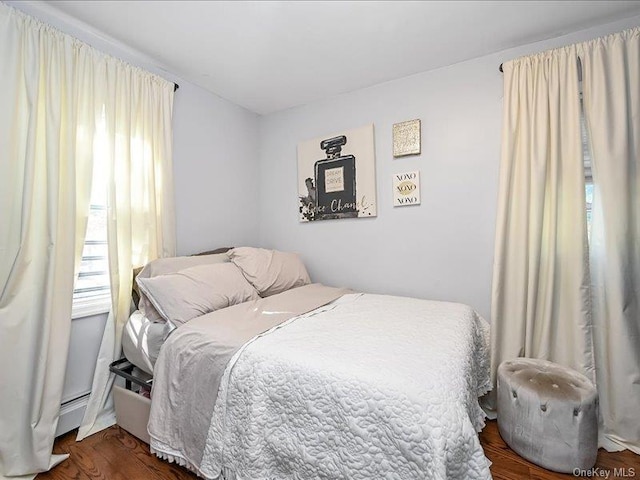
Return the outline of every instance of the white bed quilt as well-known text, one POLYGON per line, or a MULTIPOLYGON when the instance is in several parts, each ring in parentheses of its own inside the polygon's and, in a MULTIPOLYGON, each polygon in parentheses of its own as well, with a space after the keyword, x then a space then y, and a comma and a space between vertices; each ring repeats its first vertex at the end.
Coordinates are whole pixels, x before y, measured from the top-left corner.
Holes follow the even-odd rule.
MULTIPOLYGON (((241 480, 278 479, 367 479, 490 479, 489 465, 476 434, 484 425, 484 416, 477 399, 489 389, 489 328, 487 323, 467 305, 370 294, 345 295, 331 305, 289 321, 245 345, 233 358, 225 370, 208 433, 202 464, 194 467, 205 477, 241 480)), ((171 453, 151 444, 159 455, 171 459, 171 453)))

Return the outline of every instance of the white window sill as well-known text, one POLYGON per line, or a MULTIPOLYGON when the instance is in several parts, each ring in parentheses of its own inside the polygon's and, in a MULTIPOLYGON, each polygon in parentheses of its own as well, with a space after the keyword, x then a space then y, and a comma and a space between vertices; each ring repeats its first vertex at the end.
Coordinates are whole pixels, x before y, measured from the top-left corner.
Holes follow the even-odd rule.
POLYGON ((72 319, 84 318, 90 316, 108 313, 111 307, 111 296, 108 294, 98 296, 74 300, 72 310, 72 319))

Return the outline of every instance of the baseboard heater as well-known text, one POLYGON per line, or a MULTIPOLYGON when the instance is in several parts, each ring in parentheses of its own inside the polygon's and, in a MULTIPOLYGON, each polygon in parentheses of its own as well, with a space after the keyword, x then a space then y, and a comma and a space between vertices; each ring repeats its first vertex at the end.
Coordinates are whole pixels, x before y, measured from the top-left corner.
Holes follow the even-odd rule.
POLYGON ((67 401, 62 404, 60 410, 58 423, 55 435, 57 437, 66 433, 79 427, 85 412, 91 392, 86 393, 67 401))

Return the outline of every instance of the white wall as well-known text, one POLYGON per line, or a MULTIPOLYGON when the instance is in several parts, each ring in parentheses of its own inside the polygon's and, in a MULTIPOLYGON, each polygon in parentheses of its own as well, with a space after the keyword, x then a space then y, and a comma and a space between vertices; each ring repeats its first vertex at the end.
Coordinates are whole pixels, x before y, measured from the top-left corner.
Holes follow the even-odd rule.
POLYGON ((178 254, 190 254, 225 246, 234 246, 254 243, 258 235, 257 211, 258 195, 258 116, 187 82, 182 82, 175 98, 174 119, 174 169, 178 254))
POLYGON ((313 280, 332 285, 345 285, 363 291, 396 294, 469 303, 489 320, 501 131, 502 75, 498 70, 499 63, 520 56, 615 32, 640 24, 640 16, 630 19, 510 50, 354 92, 264 117, 260 121, 260 245, 267 247, 296 251, 301 254, 313 280), (375 138, 378 200, 378 218, 369 219, 335 220, 300 224, 297 216, 296 146, 300 141, 371 123, 375 123, 375 138), (417 118, 422 119, 422 155, 393 159, 391 129, 393 123, 417 118), (421 170, 422 202, 420 206, 392 208, 391 174, 413 170, 421 170))

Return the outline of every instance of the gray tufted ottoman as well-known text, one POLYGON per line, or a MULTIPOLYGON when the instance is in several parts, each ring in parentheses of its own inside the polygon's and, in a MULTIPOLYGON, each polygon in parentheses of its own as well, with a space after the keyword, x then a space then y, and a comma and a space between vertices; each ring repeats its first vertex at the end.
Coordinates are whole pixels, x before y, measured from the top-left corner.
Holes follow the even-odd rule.
POLYGON ((589 469, 595 464, 597 453, 598 427, 597 417, 598 399, 596 388, 585 376, 573 370, 545 360, 520 358, 504 362, 499 366, 497 383, 498 409, 498 426, 501 437, 513 450, 526 459, 542 467, 559 472, 572 473, 574 469, 589 469))

